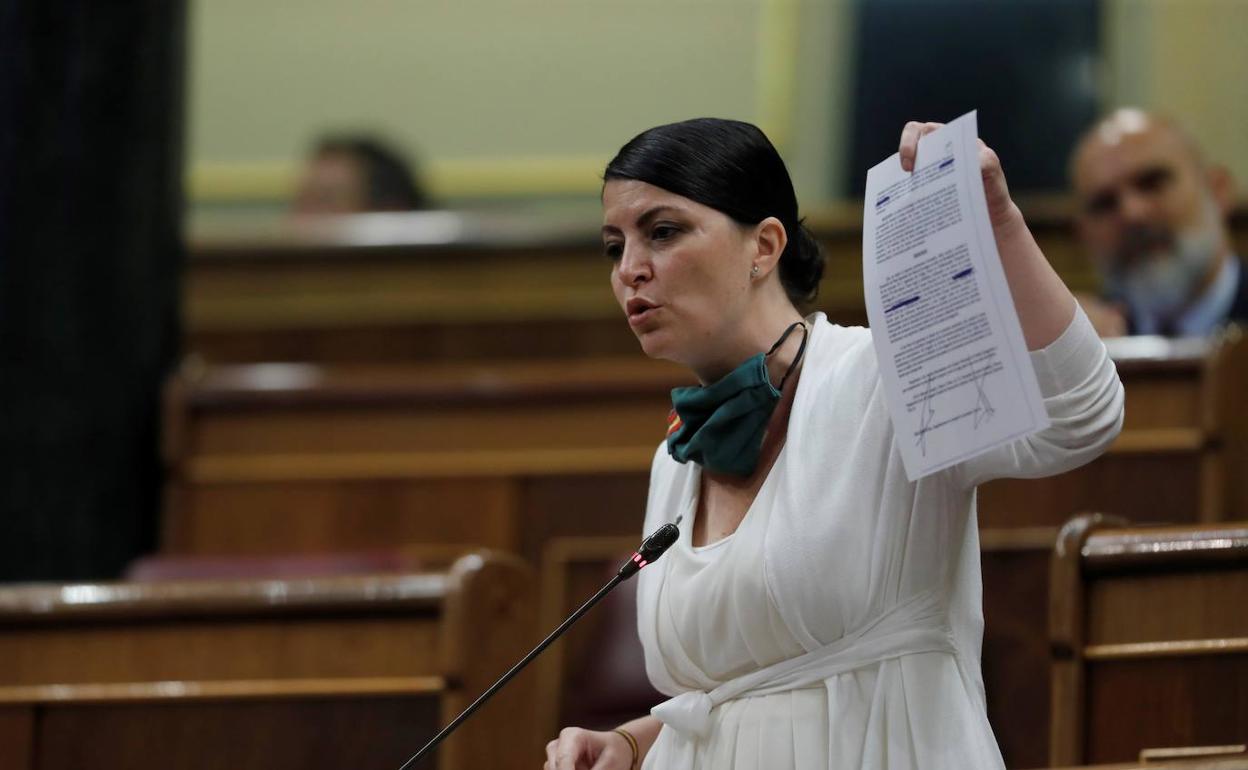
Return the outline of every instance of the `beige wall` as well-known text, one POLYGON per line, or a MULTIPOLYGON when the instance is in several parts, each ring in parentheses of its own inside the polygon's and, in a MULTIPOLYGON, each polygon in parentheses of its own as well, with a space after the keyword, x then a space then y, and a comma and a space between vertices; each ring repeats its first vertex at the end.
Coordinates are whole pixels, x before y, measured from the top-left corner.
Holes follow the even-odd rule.
MULTIPOLYGON (((421 157, 435 193, 453 197, 593 193, 601 167, 622 142, 647 126, 697 115, 716 115, 757 121, 786 155, 802 200, 808 207, 828 198, 829 180, 840 178, 846 151, 853 53, 853 3, 841 0, 251 0, 192 0, 188 154, 188 180, 193 202, 282 200, 309 142, 324 129, 374 129, 421 157)), ((1248 0, 1105 0, 1104 106, 1132 104, 1174 112, 1207 146, 1211 157, 1229 162, 1248 188, 1248 155, 1241 148, 1248 120, 1248 0)))
POLYGON ((191 22, 188 159, 191 194, 200 199, 281 195, 289 186, 299 158, 318 131, 340 128, 373 128, 422 158, 436 191, 451 195, 593 191, 604 161, 630 136, 654 124, 701 115, 733 117, 759 122, 803 169, 801 175, 812 194, 820 194, 831 158, 827 150, 828 62, 845 53, 814 48, 819 71, 800 66, 799 41, 812 42, 810 21, 831 25, 841 15, 840 4, 783 0, 389 0, 193 0, 191 22))
POLYGON ((1230 166, 1238 178, 1241 195, 1248 189, 1248 80, 1248 0, 1107 0, 1105 8, 1106 50, 1106 109, 1118 106, 1139 106, 1172 114, 1198 138, 1210 159, 1230 166))

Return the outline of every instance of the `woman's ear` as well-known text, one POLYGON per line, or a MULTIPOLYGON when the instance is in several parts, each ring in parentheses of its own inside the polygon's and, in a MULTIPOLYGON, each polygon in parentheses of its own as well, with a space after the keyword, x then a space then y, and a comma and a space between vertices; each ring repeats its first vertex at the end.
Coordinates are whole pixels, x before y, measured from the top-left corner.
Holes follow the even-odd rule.
POLYGON ((776 217, 767 217, 754 227, 754 243, 756 251, 754 263, 758 270, 754 277, 761 278, 771 273, 777 266, 787 244, 787 235, 784 227, 776 217))

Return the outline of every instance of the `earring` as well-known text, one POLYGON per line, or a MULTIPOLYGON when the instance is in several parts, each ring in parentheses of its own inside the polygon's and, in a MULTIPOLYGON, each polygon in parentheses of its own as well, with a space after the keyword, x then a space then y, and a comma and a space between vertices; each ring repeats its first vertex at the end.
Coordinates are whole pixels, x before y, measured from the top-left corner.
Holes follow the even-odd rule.
POLYGON ((755 277, 759 274, 760 270, 759 266, 755 264, 752 266, 751 273, 751 277, 755 277))

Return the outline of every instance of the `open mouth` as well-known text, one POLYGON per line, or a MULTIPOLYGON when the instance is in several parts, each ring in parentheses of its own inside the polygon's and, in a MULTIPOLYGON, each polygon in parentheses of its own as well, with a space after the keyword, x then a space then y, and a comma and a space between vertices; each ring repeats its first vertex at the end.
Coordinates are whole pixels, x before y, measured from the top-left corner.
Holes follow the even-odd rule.
POLYGON ((627 301, 625 308, 629 323, 635 325, 641 323, 652 317, 659 306, 645 299, 635 297, 627 301))

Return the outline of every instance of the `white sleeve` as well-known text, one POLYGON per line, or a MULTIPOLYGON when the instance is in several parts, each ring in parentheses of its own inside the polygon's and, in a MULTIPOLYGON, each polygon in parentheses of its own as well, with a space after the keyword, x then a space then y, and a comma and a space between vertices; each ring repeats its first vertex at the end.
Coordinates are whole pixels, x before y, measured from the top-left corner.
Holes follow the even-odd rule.
POLYGON ((998 477, 1036 478, 1065 472, 1091 461, 1101 454, 1120 432, 1124 413, 1124 393, 1114 363, 1081 307, 1076 304, 1075 316, 1065 331, 1051 344, 1030 354, 1051 426, 1046 429, 961 463, 952 470, 964 486, 977 485, 998 477))

